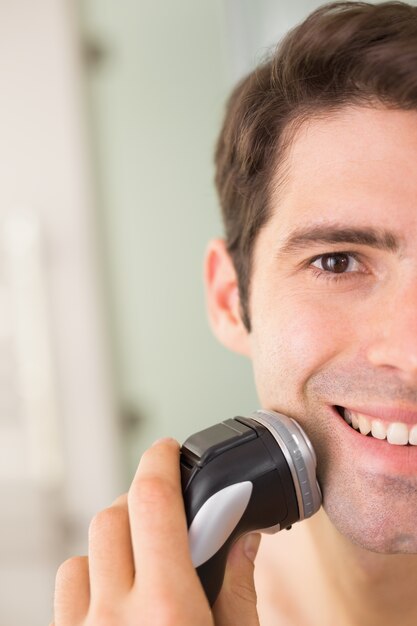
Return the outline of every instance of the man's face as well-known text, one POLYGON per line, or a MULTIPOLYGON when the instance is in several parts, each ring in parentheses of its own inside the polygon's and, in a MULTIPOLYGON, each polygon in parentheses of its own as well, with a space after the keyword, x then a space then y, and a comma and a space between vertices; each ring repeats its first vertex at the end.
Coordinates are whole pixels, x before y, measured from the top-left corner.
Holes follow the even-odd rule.
POLYGON ((295 417, 313 441, 318 457, 318 474, 324 496, 324 507, 331 521, 344 535, 365 548, 381 552, 417 552, 417 446, 395 444, 360 433, 347 424, 334 407, 345 407, 382 421, 378 428, 388 429, 399 442, 417 423, 417 112, 354 108, 304 126, 291 146, 288 182, 273 200, 273 214, 256 241, 251 285, 250 308, 252 327, 250 349, 261 406, 295 417), (334 242, 335 230, 358 231, 356 239, 347 231, 334 242), (301 239, 288 245, 296 230, 301 239), (395 422, 406 426, 390 426, 395 422))

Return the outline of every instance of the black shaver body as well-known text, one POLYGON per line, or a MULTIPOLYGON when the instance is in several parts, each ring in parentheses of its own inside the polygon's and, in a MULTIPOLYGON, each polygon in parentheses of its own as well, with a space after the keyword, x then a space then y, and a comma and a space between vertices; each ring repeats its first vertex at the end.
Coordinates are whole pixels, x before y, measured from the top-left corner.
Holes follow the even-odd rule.
POLYGON ((189 542, 192 560, 211 606, 214 604, 222 585, 228 553, 234 542, 242 535, 251 531, 274 533, 314 514, 321 506, 321 493, 316 477, 316 457, 310 442, 302 429, 292 418, 270 411, 259 410, 248 417, 234 417, 190 436, 182 446, 180 459, 182 487, 189 532, 189 542))

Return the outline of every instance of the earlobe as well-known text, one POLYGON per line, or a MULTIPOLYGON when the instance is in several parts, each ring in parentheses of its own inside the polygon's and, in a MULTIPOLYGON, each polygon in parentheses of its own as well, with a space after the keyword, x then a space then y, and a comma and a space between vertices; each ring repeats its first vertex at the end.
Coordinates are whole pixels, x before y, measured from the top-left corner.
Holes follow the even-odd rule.
POLYGON ((204 268, 204 277, 208 317, 211 328, 217 339, 228 348, 243 355, 250 356, 250 349, 249 334, 242 321, 240 311, 240 302, 237 277, 234 266, 223 239, 217 239, 209 242, 206 253, 204 268))

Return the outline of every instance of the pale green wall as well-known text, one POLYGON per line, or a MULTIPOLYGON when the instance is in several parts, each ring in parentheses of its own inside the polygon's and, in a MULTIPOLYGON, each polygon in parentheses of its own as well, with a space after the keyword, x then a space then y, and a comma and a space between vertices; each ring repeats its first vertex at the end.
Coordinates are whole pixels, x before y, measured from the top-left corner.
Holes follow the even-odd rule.
POLYGON ((192 432, 237 414, 245 414, 257 408, 250 361, 227 351, 212 337, 206 318, 202 281, 202 263, 206 241, 222 233, 213 183, 212 153, 222 116, 224 102, 231 85, 222 3, 218 0, 144 1, 89 0, 81 4, 84 31, 107 49, 106 57, 89 75, 89 87, 100 196, 100 220, 103 226, 104 254, 107 270, 114 350, 120 400, 124 407, 130 406, 144 418, 137 435, 129 435, 129 472, 133 471, 142 450, 155 438, 171 434, 182 441, 192 432))
POLYGON ((124 432, 129 474, 134 470, 141 451, 155 438, 169 434, 181 440, 196 430, 239 413, 247 413, 258 406, 249 361, 222 348, 211 335, 206 320, 202 283, 202 260, 207 239, 222 233, 213 183, 212 152, 222 117, 224 103, 234 81, 263 58, 271 46, 287 31, 324 1, 310 0, 278 2, 274 0, 164 0, 79 0, 83 30, 108 51, 102 63, 90 71, 87 90, 92 117, 92 133, 97 155, 98 190, 101 196, 99 218, 103 233, 103 257, 106 267, 117 384, 121 405, 144 417, 135 433, 124 432))

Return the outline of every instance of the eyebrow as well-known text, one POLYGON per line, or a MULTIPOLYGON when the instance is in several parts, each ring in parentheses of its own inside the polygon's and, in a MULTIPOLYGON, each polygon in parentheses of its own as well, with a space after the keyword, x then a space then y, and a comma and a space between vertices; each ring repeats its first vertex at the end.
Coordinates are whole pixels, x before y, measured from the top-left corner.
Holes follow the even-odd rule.
POLYGON ((284 242, 278 251, 278 256, 283 256, 295 253, 302 250, 314 244, 330 244, 343 243, 364 245, 395 253, 400 250, 400 239, 392 232, 384 229, 348 227, 344 227, 335 225, 325 225, 321 224, 308 227, 303 227, 295 229, 284 242))

